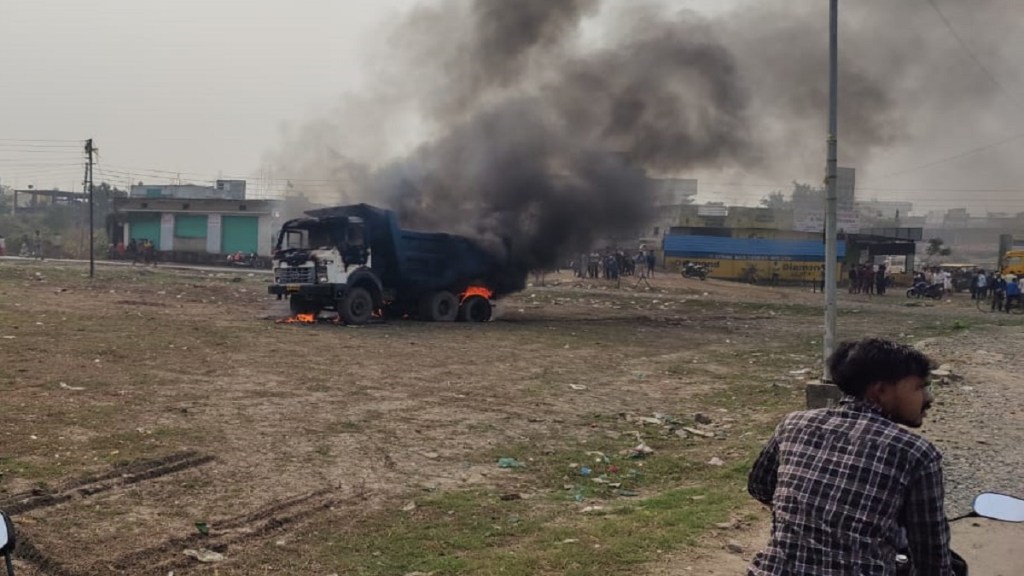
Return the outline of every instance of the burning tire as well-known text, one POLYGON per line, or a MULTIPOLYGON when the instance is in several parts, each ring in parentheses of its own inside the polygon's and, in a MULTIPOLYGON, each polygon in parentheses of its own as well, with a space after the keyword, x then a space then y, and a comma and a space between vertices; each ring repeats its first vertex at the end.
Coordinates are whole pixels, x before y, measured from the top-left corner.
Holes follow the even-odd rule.
POLYGON ((459 312, 459 305, 458 300, 455 295, 447 291, 441 291, 426 295, 421 302, 420 314, 420 318, 424 320, 439 322, 451 322, 455 320, 459 312))
POLYGON ((305 314, 315 314, 319 313, 319 309, 315 302, 303 296, 296 294, 294 294, 289 297, 289 305, 292 315, 305 314))
POLYGON ((489 321, 492 315, 492 307, 489 301, 485 297, 475 295, 465 299, 462 304, 459 311, 459 320, 466 322, 485 322, 489 321))
POLYGON ((351 288, 346 294, 339 304, 339 313, 343 321, 348 324, 358 325, 367 323, 371 319, 373 312, 373 301, 369 292, 363 288, 351 288))

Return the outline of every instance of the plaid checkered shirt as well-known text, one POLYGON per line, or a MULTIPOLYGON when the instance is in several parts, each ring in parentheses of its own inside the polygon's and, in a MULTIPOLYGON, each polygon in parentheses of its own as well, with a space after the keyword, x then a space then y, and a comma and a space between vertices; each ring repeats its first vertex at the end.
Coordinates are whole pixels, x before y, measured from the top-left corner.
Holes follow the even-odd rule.
POLYGON ((949 530, 944 508, 944 491, 940 452, 926 439, 899 426, 872 405, 847 397, 838 407, 792 413, 782 421, 756 461, 749 476, 748 490, 753 497, 772 508, 773 523, 768 547, 757 554, 747 572, 748 576, 888 576, 896 574, 896 555, 906 549, 918 576, 952 576, 949 551, 949 530))

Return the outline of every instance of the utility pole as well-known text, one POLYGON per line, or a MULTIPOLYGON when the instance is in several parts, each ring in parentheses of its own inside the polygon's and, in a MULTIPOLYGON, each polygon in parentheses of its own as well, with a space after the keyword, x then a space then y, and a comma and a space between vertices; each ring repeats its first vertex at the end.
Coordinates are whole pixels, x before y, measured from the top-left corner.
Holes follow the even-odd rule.
MULTIPOLYGON (((829 119, 827 173, 826 177, 827 185, 825 224, 825 331, 823 342, 823 356, 827 360, 834 348, 837 318, 837 157, 838 153, 837 136, 837 123, 838 101, 837 95, 838 77, 838 0, 830 0, 830 32, 829 119)), ((824 381, 830 384, 831 378, 826 361, 825 365, 824 381)))
POLYGON ((838 0, 830 0, 830 50, 828 150, 826 172, 826 194, 824 235, 825 247, 824 278, 823 292, 825 299, 825 332, 823 340, 823 360, 824 368, 822 383, 809 383, 806 388, 806 403, 808 408, 822 408, 832 405, 841 398, 842 394, 834 384, 828 366, 827 360, 833 351, 835 344, 837 317, 837 192, 837 125, 838 29, 838 0))
POLYGON ((95 242, 94 235, 94 200, 93 165, 93 155, 95 150, 93 146, 93 141, 91 138, 86 140, 85 151, 87 156, 86 175, 86 182, 88 187, 89 201, 89 260, 90 262, 89 273, 90 279, 94 277, 95 264, 94 251, 95 242))

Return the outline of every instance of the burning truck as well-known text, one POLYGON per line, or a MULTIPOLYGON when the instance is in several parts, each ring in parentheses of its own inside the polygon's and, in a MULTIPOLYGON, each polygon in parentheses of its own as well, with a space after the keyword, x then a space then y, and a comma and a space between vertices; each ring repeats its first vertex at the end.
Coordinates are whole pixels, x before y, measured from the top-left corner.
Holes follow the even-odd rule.
POLYGON ((285 222, 279 234, 273 254, 274 283, 268 287, 268 293, 289 298, 291 312, 296 316, 305 315, 312 321, 323 310, 334 310, 347 324, 365 324, 375 316, 414 317, 427 321, 448 322, 452 321, 485 322, 492 317, 492 299, 500 294, 498 285, 505 266, 500 259, 469 238, 443 233, 422 232, 400 229, 394 212, 363 204, 307 211, 307 216, 285 222))

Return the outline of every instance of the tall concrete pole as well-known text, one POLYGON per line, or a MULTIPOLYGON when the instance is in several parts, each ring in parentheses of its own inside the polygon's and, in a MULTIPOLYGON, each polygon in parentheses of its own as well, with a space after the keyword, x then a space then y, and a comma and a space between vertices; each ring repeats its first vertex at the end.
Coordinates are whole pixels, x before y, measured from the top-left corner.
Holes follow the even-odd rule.
MULTIPOLYGON (((825 313, 825 333, 823 341, 823 355, 826 360, 833 350, 835 344, 837 317, 837 159, 838 152, 837 139, 837 122, 838 100, 837 96, 838 74, 838 0, 830 0, 830 72, 828 152, 826 181, 827 185, 825 224, 825 273, 824 277, 825 313)), ((832 382, 826 362, 824 377, 825 382, 832 382)))
POLYGON ((93 173, 93 158, 94 152, 93 141, 90 137, 86 142, 85 150, 87 155, 87 180, 89 203, 89 263, 89 277, 94 278, 95 264, 94 248, 95 244, 94 231, 94 196, 93 173))

